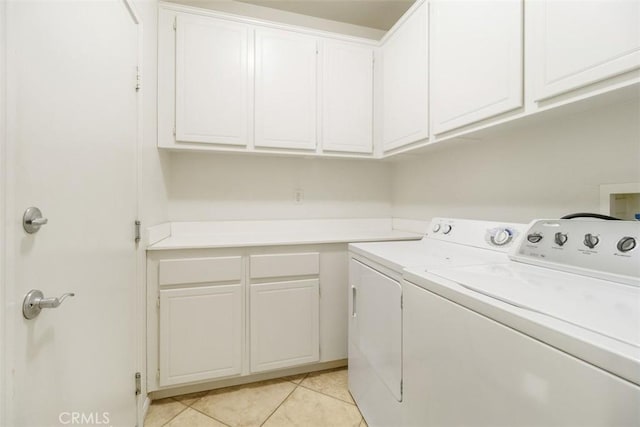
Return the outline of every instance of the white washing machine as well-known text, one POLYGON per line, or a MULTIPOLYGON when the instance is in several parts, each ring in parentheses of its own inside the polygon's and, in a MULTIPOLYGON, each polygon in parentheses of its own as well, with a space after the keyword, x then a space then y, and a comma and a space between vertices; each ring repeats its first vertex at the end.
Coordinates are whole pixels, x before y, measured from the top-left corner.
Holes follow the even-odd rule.
POLYGON ((420 266, 424 269, 506 262, 508 248, 513 247, 527 226, 521 224, 436 218, 431 223, 431 230, 421 241, 350 244, 349 347, 349 389, 370 427, 399 425, 401 415, 400 408, 403 396, 402 338, 403 294, 401 285, 403 269, 412 266, 420 266))
POLYGON ((640 223, 623 221, 540 220, 532 223, 526 236, 511 254, 512 261, 507 263, 426 270, 421 268, 407 270, 403 284, 404 305, 403 356, 404 382, 402 426, 640 426, 640 247, 640 223))

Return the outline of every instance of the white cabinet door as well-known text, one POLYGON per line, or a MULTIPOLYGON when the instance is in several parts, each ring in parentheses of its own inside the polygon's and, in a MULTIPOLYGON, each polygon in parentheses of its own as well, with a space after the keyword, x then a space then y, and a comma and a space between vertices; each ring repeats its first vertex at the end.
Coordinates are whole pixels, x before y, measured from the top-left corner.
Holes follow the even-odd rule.
POLYGON ((373 149, 372 133, 373 119, 373 48, 350 43, 331 41, 324 41, 322 45, 322 147, 324 151, 331 151, 365 153, 371 153, 373 149))
POLYGON ((539 101, 640 67, 640 3, 636 0, 600 0, 568 1, 540 0, 527 5, 527 13, 531 13, 531 41, 533 53, 532 61, 535 67, 535 100, 539 101))
POLYGON ((255 29, 255 147, 264 147, 299 149, 314 149, 316 145, 317 99, 317 43, 315 38, 288 31, 265 29, 255 29))
POLYGON ((522 60, 523 56, 523 5, 521 0, 490 1, 450 1, 439 0, 431 2, 430 20, 431 30, 430 48, 432 76, 432 104, 431 113, 433 129, 436 134, 467 125, 522 106, 523 82, 522 60))
POLYGON ((248 55, 249 26, 241 24, 212 18, 178 13, 176 24, 176 141, 244 145, 248 144, 250 101, 250 77, 248 55))
POLYGON ((240 284, 207 286, 173 289, 164 289, 160 291, 160 385, 165 386, 240 374, 241 370, 243 331, 242 322, 242 293, 240 284))
POLYGON ((427 23, 427 6, 425 2, 411 14, 384 43, 381 49, 382 73, 382 142, 384 151, 388 151, 417 141, 428 137, 428 100, 427 85, 428 77, 427 44, 428 40, 427 23))
POLYGON ((252 372, 259 372, 319 361, 319 279, 314 279, 260 284, 252 284, 250 294, 251 349, 250 353, 251 367, 252 372))

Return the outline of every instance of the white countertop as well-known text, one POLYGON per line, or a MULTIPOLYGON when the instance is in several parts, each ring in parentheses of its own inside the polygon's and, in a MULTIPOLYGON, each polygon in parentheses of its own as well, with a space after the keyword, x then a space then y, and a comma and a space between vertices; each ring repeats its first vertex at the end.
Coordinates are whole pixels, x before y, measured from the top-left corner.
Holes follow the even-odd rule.
POLYGON ((196 249, 265 246, 340 243, 403 240, 416 240, 421 238, 422 234, 414 232, 394 229, 392 218, 372 219, 286 220, 256 221, 185 222, 165 224, 149 229, 149 234, 158 235, 160 229, 166 235, 150 239, 153 243, 146 248, 150 251, 184 249, 196 249))

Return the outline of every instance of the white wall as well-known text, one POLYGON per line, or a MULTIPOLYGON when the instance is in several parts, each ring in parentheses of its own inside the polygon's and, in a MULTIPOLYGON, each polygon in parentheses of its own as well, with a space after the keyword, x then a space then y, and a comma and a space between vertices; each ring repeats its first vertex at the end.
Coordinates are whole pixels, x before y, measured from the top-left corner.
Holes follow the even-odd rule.
POLYGON ((391 183, 390 164, 376 161, 293 158, 205 153, 172 153, 169 194, 169 218, 173 221, 193 221, 239 219, 335 218, 372 217, 388 217, 391 213, 391 183), (294 191, 297 187, 304 191, 304 201, 298 204, 294 203, 294 191))
POLYGON ((157 26, 158 4, 157 0, 137 0, 136 5, 142 21, 143 29, 142 64, 142 90, 141 95, 143 99, 142 130, 142 141, 140 149, 139 174, 139 215, 145 227, 152 226, 167 220, 167 202, 168 198, 167 189, 167 173, 169 166, 169 153, 158 150, 157 145, 157 26))
POLYGON ((1 1, 0 4, 0 425, 7 425, 6 418, 6 410, 5 406, 7 402, 5 382, 5 348, 6 344, 5 333, 5 316, 4 318, 6 300, 5 295, 6 284, 5 271, 5 193, 6 174, 5 161, 6 127, 5 117, 6 119, 6 78, 5 62, 6 52, 6 37, 5 33, 6 29, 6 2, 1 1))
POLYGON ((431 151, 407 160, 396 162, 393 167, 392 212, 394 217, 424 219, 441 216, 525 222, 537 217, 556 218, 572 212, 599 212, 599 184, 640 182, 640 109, 637 101, 588 111, 510 132, 491 140, 471 141, 431 151))

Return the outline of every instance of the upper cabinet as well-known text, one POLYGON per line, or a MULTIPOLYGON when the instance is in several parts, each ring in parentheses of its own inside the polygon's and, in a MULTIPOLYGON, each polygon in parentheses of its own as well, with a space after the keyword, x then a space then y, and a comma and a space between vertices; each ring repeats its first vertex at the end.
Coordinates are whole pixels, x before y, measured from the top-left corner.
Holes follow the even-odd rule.
POLYGON ((366 153, 373 153, 373 48, 371 47, 336 41, 323 41, 321 46, 322 82, 322 128, 321 137, 323 150, 328 151, 366 153))
POLYGON ((379 99, 381 103, 381 139, 384 152, 428 138, 428 4, 425 2, 415 8, 390 30, 390 34, 384 39, 380 51, 381 55, 381 95, 379 99))
POLYGON ((241 145, 246 146, 248 142, 249 128, 250 94, 249 49, 249 30, 248 25, 205 17, 179 13, 176 18, 175 51, 175 123, 176 141, 241 145))
POLYGON ((317 97, 317 42, 315 38, 288 31, 265 29, 255 29, 255 147, 263 147, 297 149, 316 149, 317 97))
POLYGON ((430 24, 431 28, 430 48, 432 81, 431 92, 431 115, 434 134, 452 130, 523 106, 523 5, 521 0, 489 1, 451 1, 437 0, 431 2, 430 24))
POLYGON ((417 0, 380 42, 162 2, 158 22, 158 146, 162 148, 337 157, 383 158, 428 144, 455 138, 551 109, 561 115, 565 105, 586 101, 609 92, 613 96, 628 95, 640 85, 640 0, 417 0))
POLYGON ((373 54, 377 41, 266 22, 178 5, 162 4, 159 10, 158 31, 158 147, 174 149, 273 153, 345 157, 373 157, 373 54))
POLYGON ((532 50, 532 64, 534 68, 535 90, 534 100, 539 101, 636 69, 640 67, 640 4, 637 0, 577 1, 538 0, 527 4, 527 12, 530 16, 530 46, 532 50))

